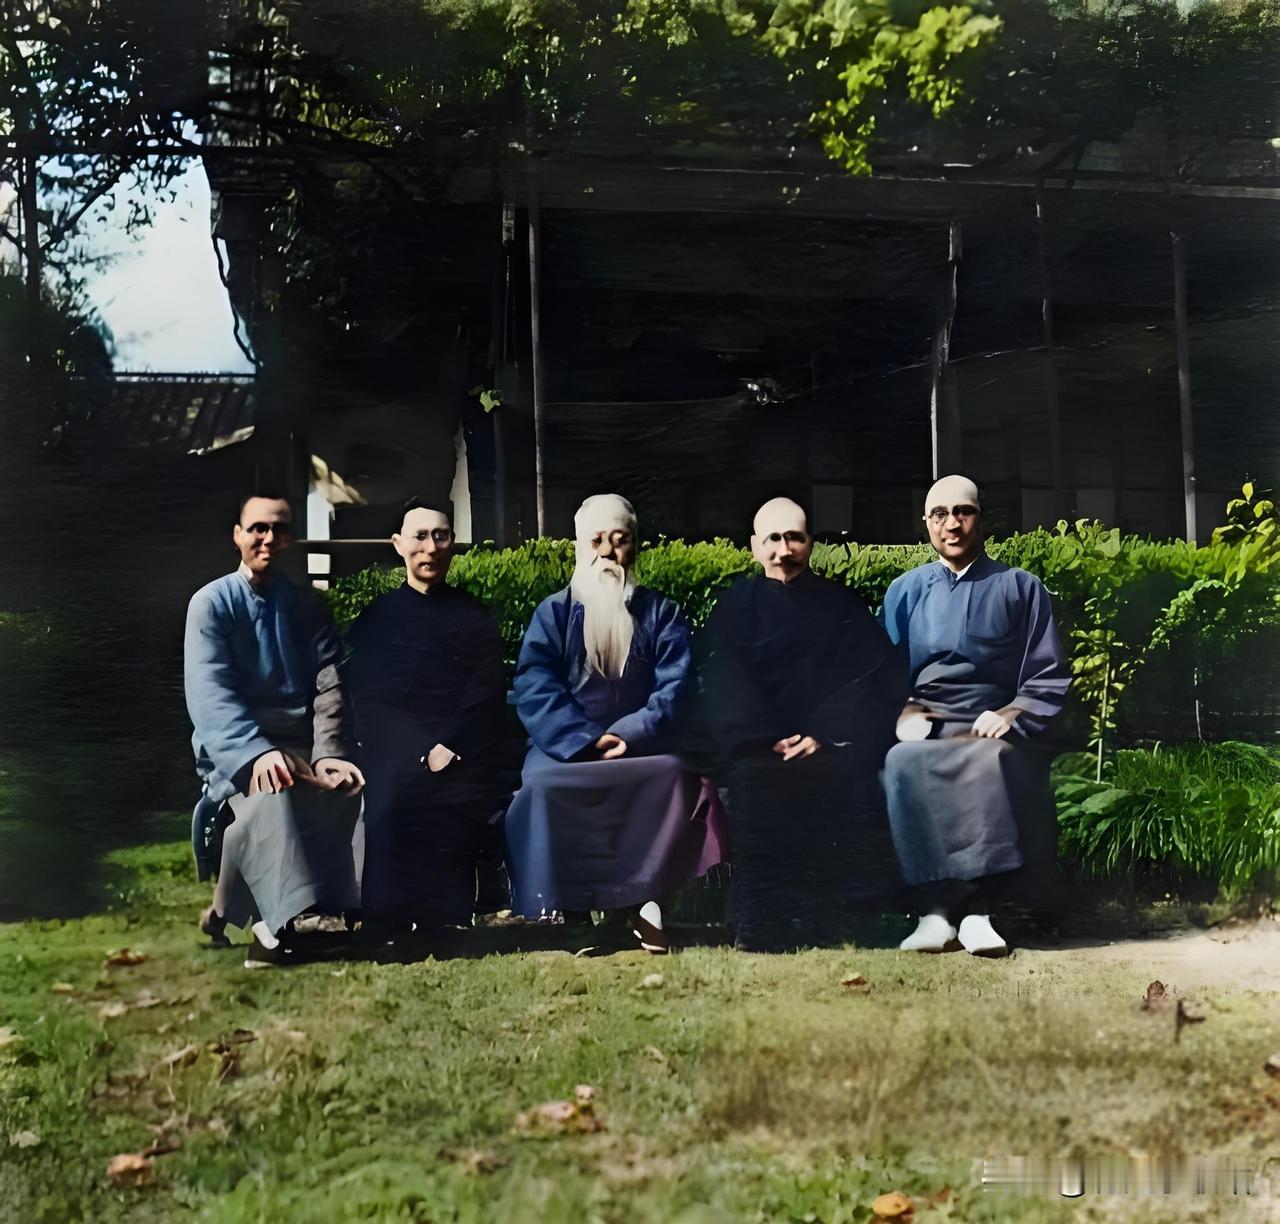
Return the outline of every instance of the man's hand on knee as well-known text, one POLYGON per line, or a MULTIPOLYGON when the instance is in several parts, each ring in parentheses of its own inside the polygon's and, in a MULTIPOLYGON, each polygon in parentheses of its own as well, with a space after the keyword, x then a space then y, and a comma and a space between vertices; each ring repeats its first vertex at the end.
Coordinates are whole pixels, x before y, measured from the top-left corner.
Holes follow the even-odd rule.
POLYGON ((601 759, 608 760, 619 758, 626 754, 628 746, 625 741, 615 734, 611 733, 605 733, 595 742, 595 748, 601 753, 601 759))
POLYGON ((338 790, 351 795, 359 793, 365 785, 365 778, 359 769, 352 763, 339 758, 322 758, 313 763, 314 774, 311 780, 322 789, 338 790))
POLYGON ((1006 707, 995 711, 985 711, 979 715, 972 725, 972 732, 976 737, 1003 738, 1013 726, 1020 710, 1014 707, 1006 707))
POLYGON ((254 763, 249 787, 247 792, 249 796, 264 793, 281 793, 300 781, 314 784, 316 779, 310 766, 292 754, 279 749, 273 749, 259 757, 254 763))

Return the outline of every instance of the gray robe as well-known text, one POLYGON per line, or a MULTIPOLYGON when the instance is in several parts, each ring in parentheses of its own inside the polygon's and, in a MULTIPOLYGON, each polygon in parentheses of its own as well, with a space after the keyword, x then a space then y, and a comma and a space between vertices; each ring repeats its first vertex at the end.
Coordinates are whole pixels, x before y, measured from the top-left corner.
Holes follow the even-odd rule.
POLYGON ((332 912, 358 908, 363 854, 362 800, 298 783, 280 794, 246 795, 254 763, 263 753, 279 747, 311 762, 326 757, 346 757, 344 706, 338 670, 342 646, 322 608, 283 577, 273 577, 256 590, 240 570, 201 587, 189 604, 184 645, 184 683, 197 763, 209 803, 228 802, 234 818, 224 833, 219 872, 219 899, 224 920, 243 927, 260 918, 275 932, 304 910, 316 908, 332 912))
POLYGON ((1040 871, 1052 868, 1056 837, 1055 812, 1048 771, 1052 753, 1044 747, 1043 732, 1062 709, 1071 673, 1055 627, 1049 594, 1036 578, 981 554, 959 580, 942 562, 929 563, 896 579, 885 596, 884 621, 892 641, 907 643, 910 659, 910 700, 939 716, 927 741, 896 743, 885 760, 885 787, 893 839, 907 884, 919 884, 948 879, 971 880, 1028 866, 1040 871), (1023 711, 1005 738, 975 738, 969 729, 979 713, 1015 705, 1023 711))

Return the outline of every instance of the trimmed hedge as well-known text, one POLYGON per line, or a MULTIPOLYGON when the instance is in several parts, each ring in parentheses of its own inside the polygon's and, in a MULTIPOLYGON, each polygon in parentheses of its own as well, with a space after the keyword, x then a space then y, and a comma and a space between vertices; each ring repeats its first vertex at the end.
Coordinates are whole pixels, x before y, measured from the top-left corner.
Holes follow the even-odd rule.
MULTIPOLYGON (((1271 660, 1280 680, 1280 540, 1273 504, 1245 486, 1245 496, 1231 504, 1231 523, 1207 546, 1129 536, 1095 522, 1062 523, 989 543, 990 555, 1037 575, 1050 591, 1074 670, 1072 733, 1102 757, 1119 742, 1140 738, 1184 738, 1204 730, 1203 723, 1239 710, 1252 717, 1253 738, 1274 738, 1280 730, 1280 712, 1266 707, 1277 686, 1261 672, 1271 660), (1214 682, 1242 658, 1252 659, 1256 685, 1246 693, 1214 682)), ((479 545, 454 559, 448 580, 485 601, 500 622, 508 666, 514 666, 522 636, 537 603, 568 583, 574 559, 571 541, 543 539, 505 550, 479 545)), ((662 539, 640 548, 636 580, 676 599, 695 628, 704 624, 719 590, 756 567, 748 550, 723 539, 694 543, 662 539)), ((876 611, 893 578, 935 557, 927 543, 912 545, 816 545, 813 569, 856 589, 876 611)), ((373 567, 337 581, 327 597, 340 627, 345 627, 373 597, 402 583, 402 568, 373 567)))

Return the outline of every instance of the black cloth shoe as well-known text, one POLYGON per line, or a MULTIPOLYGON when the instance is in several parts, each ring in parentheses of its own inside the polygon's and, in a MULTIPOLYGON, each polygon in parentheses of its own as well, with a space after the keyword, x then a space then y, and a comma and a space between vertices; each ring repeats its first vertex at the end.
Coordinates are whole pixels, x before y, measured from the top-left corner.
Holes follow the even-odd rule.
POLYGON ((278 942, 274 948, 267 949, 255 935, 252 939, 250 949, 244 963, 245 969, 253 969, 269 967, 276 967, 292 963, 292 952, 283 942, 278 942))

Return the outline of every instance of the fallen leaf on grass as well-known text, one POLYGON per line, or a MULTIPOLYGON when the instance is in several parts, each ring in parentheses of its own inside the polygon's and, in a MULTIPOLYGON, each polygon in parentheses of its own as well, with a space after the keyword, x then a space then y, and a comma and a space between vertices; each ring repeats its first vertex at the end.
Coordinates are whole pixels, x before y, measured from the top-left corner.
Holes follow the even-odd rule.
POLYGON ((1264 1064, 1264 1069, 1266 1073, 1274 1077, 1280 1078, 1280 1054, 1269 1056, 1264 1064))
POLYGON ((149 959, 148 954, 125 948, 111 951, 106 958, 105 964, 110 967, 131 967, 142 963, 149 959))
POLYGON ((644 1053, 656 1062, 663 1065, 668 1065, 668 1058, 659 1048, 653 1045, 648 1045, 644 1047, 644 1053))
POLYGON ((873 1201, 872 1210, 876 1220, 895 1220, 901 1222, 911 1220, 913 1213, 913 1205, 912 1200, 900 1192, 895 1191, 880 1195, 873 1201))
POLYGON ((80 997, 84 994, 70 983, 64 982, 56 982, 50 988, 52 993, 69 996, 80 997))
POLYGON ((538 1134, 566 1134, 593 1133, 605 1129, 605 1121, 594 1113, 595 1089, 589 1085, 577 1085, 573 1101, 556 1101, 545 1103, 516 1115, 516 1130, 538 1134))
POLYGON ((471 1149, 464 1152, 450 1154, 448 1158, 457 1162, 465 1173, 472 1176, 488 1175, 496 1171, 503 1163, 493 1152, 476 1149, 471 1149))
POLYGON ((162 1133, 150 1145, 139 1154, 145 1158, 150 1158, 171 1153, 180 1150, 182 1146, 182 1141, 180 1136, 170 1133, 162 1133))
POLYGON ((641 982, 639 988, 643 990, 654 989, 659 989, 664 985, 665 979, 663 974, 659 973, 650 973, 645 976, 641 982))
POLYGON ((164 1000, 154 995, 148 990, 142 990, 133 1000, 114 1000, 105 1004, 99 1008, 97 1015, 100 1020, 117 1018, 137 1009, 149 1009, 163 1004, 164 1000))
POLYGON ((23 1037, 10 1027, 0 1027, 0 1048, 20 1042, 23 1037))
POLYGON ((858 987, 867 985, 867 980, 863 974, 856 973, 843 979, 841 984, 846 987, 858 987))
POLYGON ((24 1130, 9 1134, 8 1141, 11 1146, 21 1149, 25 1149, 37 1146, 42 1140, 36 1131, 24 1130))
POLYGON ((182 1048, 172 1052, 159 1060, 157 1067, 169 1069, 184 1067, 194 1063, 200 1054, 200 1046, 196 1044, 188 1044, 182 1048))
POLYGON ((105 1020, 119 1017, 125 1015, 130 1009, 127 1002, 118 1000, 106 1004, 99 1008, 97 1015, 100 1020, 105 1020))
POLYGON ((107 1166, 107 1178, 116 1186, 136 1187, 148 1184, 154 1179, 154 1170, 150 1158, 142 1153, 125 1153, 113 1157, 107 1166))

